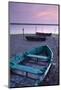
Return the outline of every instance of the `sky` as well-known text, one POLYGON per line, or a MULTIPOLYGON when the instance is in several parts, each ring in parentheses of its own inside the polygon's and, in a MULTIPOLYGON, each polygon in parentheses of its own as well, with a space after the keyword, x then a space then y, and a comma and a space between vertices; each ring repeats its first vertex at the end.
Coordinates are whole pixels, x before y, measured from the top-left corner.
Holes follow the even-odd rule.
POLYGON ((56 5, 49 5, 35 4, 31 4, 19 3, 15 3, 11 2, 10 4, 9 2, 9 10, 10 18, 9 16, 10 23, 34 23, 47 24, 58 24, 58 6, 56 5))
MULTIPOLYGON (((10 2, 9 5, 9 23, 29 23, 44 24, 58 24, 58 5, 53 5, 39 4, 34 4, 22 3, 18 3, 10 2)), ((13 34, 15 33, 19 34, 17 33, 22 33, 22 28, 24 27, 25 31, 26 34, 27 32, 30 33, 35 33, 35 26, 17 26, 19 25, 15 26, 11 26, 10 29, 12 35, 13 32, 13 34)), ((57 26, 55 27, 56 26, 52 27, 53 26, 49 27, 43 26, 44 27, 37 26, 37 30, 40 32, 51 32, 49 33, 53 32, 54 33, 58 33, 58 27, 57 26)))

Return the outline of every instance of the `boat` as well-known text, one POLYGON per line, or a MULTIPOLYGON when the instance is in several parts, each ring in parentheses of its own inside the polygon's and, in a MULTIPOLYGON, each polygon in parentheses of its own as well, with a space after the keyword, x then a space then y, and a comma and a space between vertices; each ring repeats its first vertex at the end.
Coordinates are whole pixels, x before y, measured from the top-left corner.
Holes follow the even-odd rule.
POLYGON ((25 52, 21 55, 19 54, 15 56, 10 59, 10 70, 13 70, 11 71, 17 74, 20 74, 21 75, 35 80, 35 82, 33 86, 36 85, 37 86, 41 81, 41 84, 47 75, 51 67, 53 59, 53 53, 51 49, 50 49, 48 45, 43 45, 45 46, 40 46, 33 48, 30 50, 25 52))
POLYGON ((36 35, 41 36, 46 36, 44 37, 48 36, 51 36, 53 34, 51 33, 44 33, 36 32, 36 35))
POLYGON ((33 36, 25 36, 26 39, 30 41, 45 41, 47 39, 45 37, 35 36, 37 35, 33 36))

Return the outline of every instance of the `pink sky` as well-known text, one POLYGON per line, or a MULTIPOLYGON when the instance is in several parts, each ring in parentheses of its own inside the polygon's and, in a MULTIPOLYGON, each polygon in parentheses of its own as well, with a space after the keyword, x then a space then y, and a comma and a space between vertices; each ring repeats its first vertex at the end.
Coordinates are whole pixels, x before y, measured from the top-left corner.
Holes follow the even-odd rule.
POLYGON ((13 23, 34 23, 47 24, 58 24, 58 5, 50 5, 36 4, 31 4, 17 3, 11 3, 9 4, 10 14, 10 22, 13 23))

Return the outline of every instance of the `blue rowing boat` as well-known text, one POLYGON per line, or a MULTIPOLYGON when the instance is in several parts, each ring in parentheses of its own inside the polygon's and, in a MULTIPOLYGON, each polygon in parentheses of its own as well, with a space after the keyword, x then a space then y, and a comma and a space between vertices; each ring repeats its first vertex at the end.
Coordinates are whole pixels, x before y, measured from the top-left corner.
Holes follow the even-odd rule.
POLYGON ((26 77, 35 79, 36 80, 38 81, 34 83, 37 84, 38 84, 38 83, 43 81, 49 71, 50 68, 52 64, 53 58, 53 53, 50 48, 46 45, 42 46, 39 46, 34 48, 29 51, 24 52, 22 55, 17 55, 11 58, 10 61, 10 69, 14 72, 18 74, 23 75, 26 77))

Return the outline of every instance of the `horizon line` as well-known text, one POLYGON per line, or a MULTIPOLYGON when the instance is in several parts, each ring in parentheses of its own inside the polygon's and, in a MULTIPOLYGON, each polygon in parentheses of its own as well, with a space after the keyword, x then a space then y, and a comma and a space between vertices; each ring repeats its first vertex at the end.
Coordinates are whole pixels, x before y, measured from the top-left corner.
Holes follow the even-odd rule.
POLYGON ((46 25, 51 26, 59 26, 59 24, 46 24, 34 23, 10 23, 8 24, 15 25, 45 25, 48 26, 46 25))

